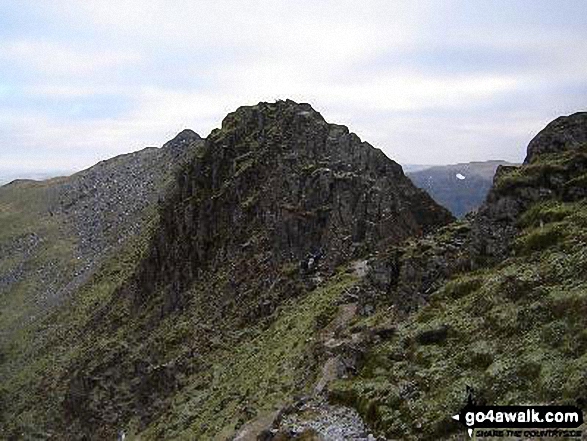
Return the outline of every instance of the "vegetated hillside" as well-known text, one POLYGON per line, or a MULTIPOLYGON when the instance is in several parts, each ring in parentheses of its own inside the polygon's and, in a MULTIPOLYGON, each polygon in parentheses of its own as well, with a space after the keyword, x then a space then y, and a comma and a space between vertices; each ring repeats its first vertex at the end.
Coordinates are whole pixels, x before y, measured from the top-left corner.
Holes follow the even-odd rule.
POLYGON ((164 195, 164 189, 178 167, 187 161, 194 149, 193 143, 202 141, 194 132, 186 131, 160 149, 150 148, 104 161, 89 169, 68 177, 56 178, 47 181, 17 180, 0 188, 0 248, 2 255, 0 266, 0 289, 2 301, 0 331, 4 332, 34 319, 39 314, 44 313, 84 283, 103 258, 110 255, 130 237, 136 235, 155 212, 157 200, 164 195))
MULTIPOLYGON (((307 104, 280 101, 239 108, 196 149, 194 159, 176 175, 176 184, 162 204, 156 222, 139 234, 131 235, 124 247, 72 294, 71 300, 27 332, 20 343, 9 346, 5 353, 3 402, 12 404, 3 410, 2 426, 6 437, 31 436, 106 439, 123 429, 127 435, 140 434, 143 439, 226 439, 240 429, 246 433, 271 422, 276 411, 295 401, 294 396, 312 395, 317 379, 324 383, 353 368, 352 360, 335 364, 333 374, 321 375, 322 364, 329 359, 327 345, 337 328, 332 321, 345 325, 356 313, 356 282, 366 271, 362 259, 369 254, 452 221, 452 216, 406 178, 399 165, 343 127, 328 123, 307 104), (242 426, 251 419, 258 425, 242 426)), ((352 424, 343 423, 350 410, 337 408, 342 421, 336 431, 360 431, 361 420, 355 413, 352 424)))
POLYGON ((50 323, 51 312, 64 302, 68 302, 80 288, 85 285, 102 262, 117 253, 130 239, 147 228, 156 216, 157 201, 164 196, 166 187, 173 178, 175 170, 189 159, 200 139, 194 132, 186 131, 160 149, 150 148, 109 160, 69 177, 57 178, 46 181, 17 180, 0 188, 0 374, 4 386, 12 381, 15 387, 20 380, 13 375, 20 375, 18 362, 35 363, 36 350, 44 345, 45 332, 34 334, 33 330, 50 323))
POLYGON ((512 166, 517 165, 504 161, 495 161, 474 162, 428 167, 424 169, 406 172, 407 176, 419 187, 427 191, 433 198, 437 202, 450 210, 452 214, 459 218, 480 207, 484 201, 492 185, 495 172, 499 166, 512 166))
POLYGON ((363 368, 357 377, 339 383, 331 389, 331 399, 355 406, 380 434, 393 438, 416 439, 436 439, 462 435, 463 427, 449 418, 466 403, 466 386, 473 387, 478 402, 505 405, 556 403, 587 407, 587 272, 587 142, 587 112, 559 119, 545 129, 531 142, 525 164, 519 168, 501 167, 487 201, 475 216, 456 222, 421 240, 412 241, 406 246, 394 249, 370 262, 371 270, 364 284, 363 302, 378 305, 374 316, 358 321, 357 327, 392 321, 396 326, 392 337, 372 347, 365 356, 363 368), (417 304, 422 306, 411 314, 417 304))

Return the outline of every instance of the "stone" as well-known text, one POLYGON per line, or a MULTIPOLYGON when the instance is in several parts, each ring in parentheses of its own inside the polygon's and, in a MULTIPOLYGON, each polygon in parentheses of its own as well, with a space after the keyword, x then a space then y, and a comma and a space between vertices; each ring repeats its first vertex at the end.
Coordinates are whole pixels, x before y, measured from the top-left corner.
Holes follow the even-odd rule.
POLYGON ((449 326, 444 325, 437 328, 424 331, 417 335, 416 339, 418 343, 423 345, 438 344, 442 343, 448 338, 449 326))
POLYGON ((527 150, 527 155, 524 163, 528 164, 532 162, 541 155, 548 153, 555 153, 576 148, 578 146, 587 143, 587 112, 578 112, 568 116, 561 116, 550 123, 533 138, 529 144, 527 150))

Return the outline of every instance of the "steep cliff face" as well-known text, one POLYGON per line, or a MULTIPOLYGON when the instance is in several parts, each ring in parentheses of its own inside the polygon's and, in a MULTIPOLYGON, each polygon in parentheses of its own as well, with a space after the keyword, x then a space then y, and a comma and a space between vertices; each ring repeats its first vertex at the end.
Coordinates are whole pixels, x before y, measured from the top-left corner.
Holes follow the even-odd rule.
MULTIPOLYGON (((342 263, 415 235, 419 235, 451 220, 450 214, 433 202, 427 194, 413 186, 397 164, 344 127, 328 123, 311 106, 288 101, 239 108, 225 118, 220 129, 213 131, 199 150, 193 163, 179 175, 176 193, 163 209, 161 226, 149 256, 142 264, 132 288, 137 306, 147 301, 154 292, 166 292, 165 309, 170 310, 185 304, 190 284, 207 273, 216 272, 228 266, 232 268, 226 288, 228 301, 247 295, 259 298, 279 289, 279 272, 284 265, 299 267, 302 273, 310 273, 319 261, 323 271, 331 271, 342 263)), ((244 305, 236 303, 240 315, 244 305)))
MULTIPOLYGON (((255 333, 257 328, 275 327, 283 315, 282 309, 291 300, 303 302, 325 291, 337 267, 414 235, 419 235, 451 220, 451 215, 405 177, 400 166, 341 126, 329 124, 307 104, 280 101, 241 108, 225 118, 220 129, 214 130, 199 148, 192 163, 178 174, 176 188, 160 210, 160 222, 146 255, 129 281, 121 287, 107 311, 119 309, 119 298, 129 299, 140 325, 130 338, 143 338, 140 351, 124 355, 130 362, 108 367, 117 371, 117 390, 123 387, 126 379, 137 378, 135 360, 139 358, 164 361, 169 357, 159 351, 159 342, 143 336, 159 327, 158 323, 168 317, 198 317, 198 325, 212 327, 213 331, 190 334, 190 341, 175 341, 173 353, 180 354, 170 377, 151 396, 138 393, 143 399, 128 406, 139 409, 144 424, 151 425, 162 401, 176 394, 178 376, 194 375, 193 354, 212 360, 219 356, 210 339, 239 347, 248 347, 247 339, 235 341, 233 335, 238 330, 255 333)), ((307 364, 299 367, 298 388, 311 387, 310 373, 316 361, 308 344, 303 344, 307 364)), ((79 402, 76 391, 66 399, 68 409, 84 423, 93 424, 79 402)), ((72 391, 78 390, 84 376, 101 376, 101 368, 90 370, 86 366, 77 376, 72 391)), ((93 395, 98 384, 80 388, 83 396, 93 395)), ((196 433, 207 436, 221 428, 211 426, 196 433)), ((204 377, 217 367, 211 362, 199 375, 204 377)), ((140 384, 149 384, 149 374, 140 377, 140 384)), ((251 396, 264 395, 256 385, 251 396)), ((294 362, 285 356, 277 365, 294 362)), ((233 418, 231 412, 223 412, 221 418, 233 418)), ((227 374, 229 385, 238 380, 227 374)), ((118 414, 127 415, 130 409, 121 409, 118 414)), ((334 290, 336 297, 344 292, 334 290)))

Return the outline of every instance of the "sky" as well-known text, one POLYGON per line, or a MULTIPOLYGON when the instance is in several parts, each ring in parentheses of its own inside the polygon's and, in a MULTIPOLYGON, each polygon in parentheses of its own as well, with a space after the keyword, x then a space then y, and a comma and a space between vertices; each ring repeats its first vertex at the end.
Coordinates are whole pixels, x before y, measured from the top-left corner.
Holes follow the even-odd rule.
POLYGON ((233 1, 85 0, 0 0, 0 172, 20 173, 81 170, 101 160, 149 146, 159 146, 186 127, 204 136, 220 124, 225 115, 242 105, 287 98, 312 104, 328 121, 343 124, 401 164, 440 164, 495 159, 523 161, 528 141, 554 117, 587 109, 587 3, 583 0, 453 0, 360 0, 233 1))

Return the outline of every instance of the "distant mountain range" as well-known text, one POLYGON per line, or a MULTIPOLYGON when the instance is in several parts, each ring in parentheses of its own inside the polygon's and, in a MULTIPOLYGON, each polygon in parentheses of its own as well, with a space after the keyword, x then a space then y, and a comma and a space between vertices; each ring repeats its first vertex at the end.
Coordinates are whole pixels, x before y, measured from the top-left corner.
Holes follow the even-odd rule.
POLYGON ((500 166, 515 166, 516 164, 498 160, 463 163, 456 164, 435 166, 415 165, 411 164, 403 167, 407 175, 413 181, 415 185, 427 191, 436 202, 447 208, 457 217, 462 217, 466 214, 478 208, 484 201, 491 187, 496 170, 500 166))

